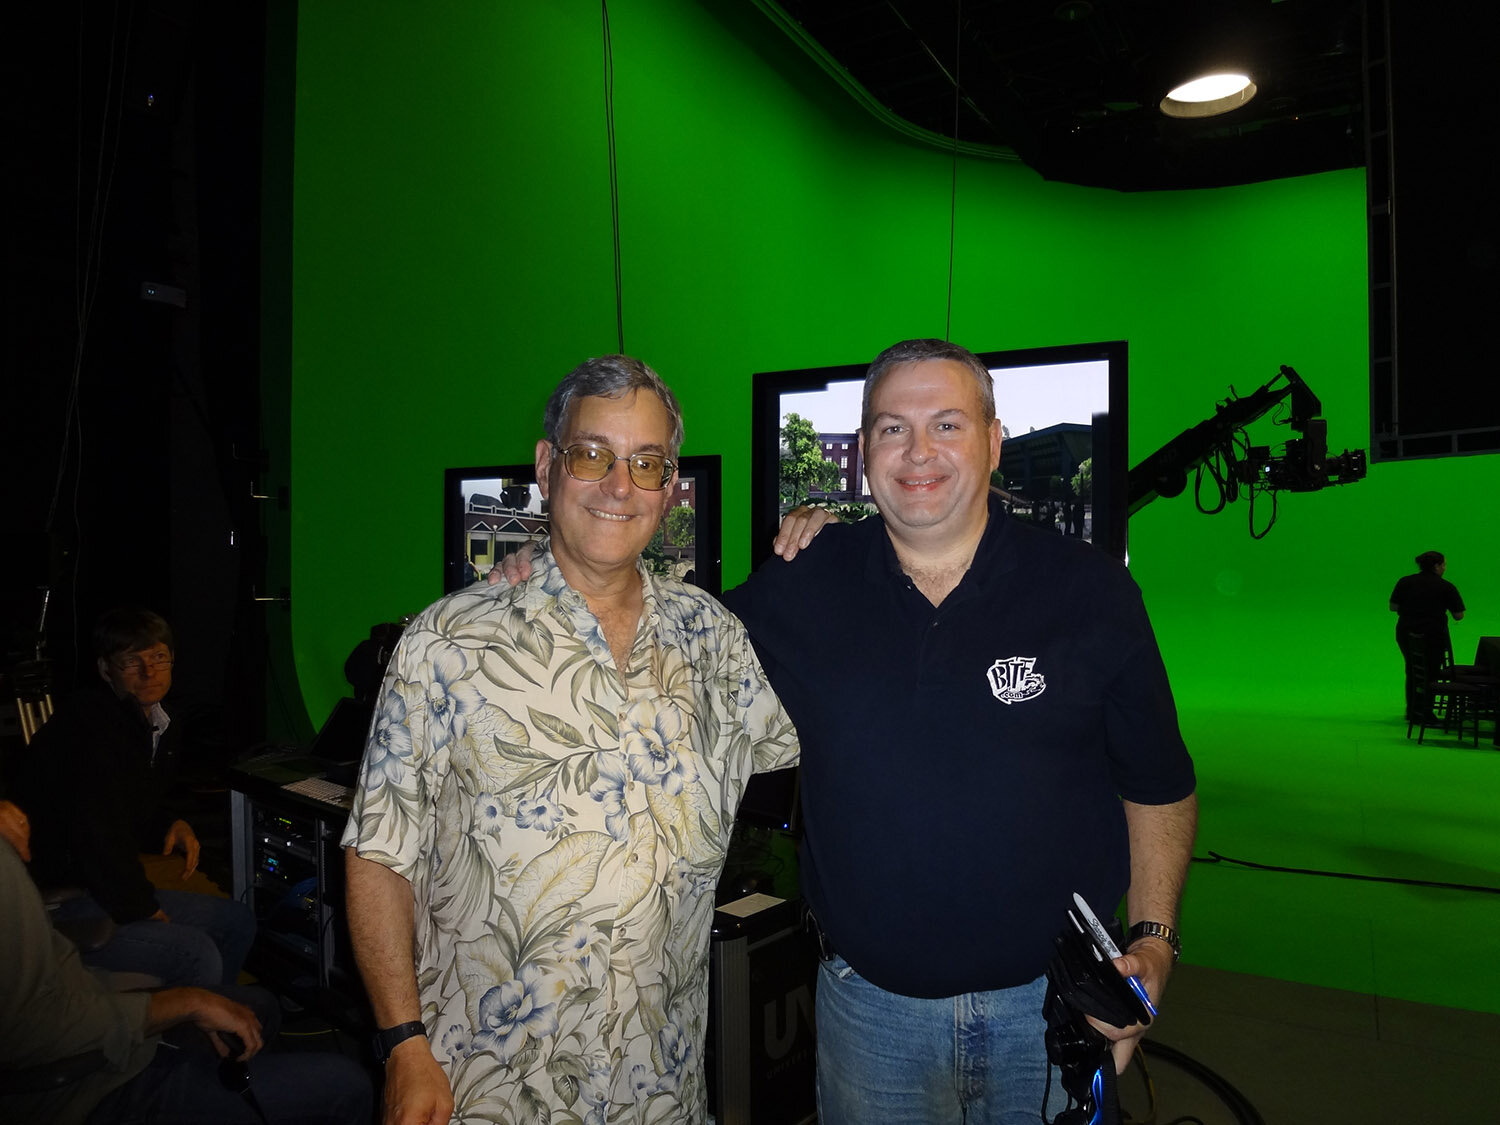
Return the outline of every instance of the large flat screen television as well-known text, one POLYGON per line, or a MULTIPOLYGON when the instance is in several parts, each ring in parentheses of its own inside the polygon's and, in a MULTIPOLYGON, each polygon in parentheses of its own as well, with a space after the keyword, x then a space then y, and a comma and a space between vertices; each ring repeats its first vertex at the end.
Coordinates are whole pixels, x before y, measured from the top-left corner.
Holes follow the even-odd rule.
MULTIPOLYGON (((448 594, 480 579, 496 563, 528 542, 535 542, 550 534, 550 514, 536 482, 534 464, 516 464, 446 469, 444 487, 443 592, 448 594)), ((646 552, 647 564, 717 595, 721 588, 721 480, 719 455, 698 455, 679 458, 678 478, 671 486, 671 501, 663 528, 646 552), (691 519, 674 517, 673 510, 685 508, 691 513, 691 519)))
MULTIPOLYGON (((1126 551, 1127 404, 1127 344, 1118 341, 975 353, 992 373, 997 412, 1004 429, 1000 467, 993 482, 1013 516, 1089 541, 1123 559, 1126 551)), ((812 501, 874 508, 863 473, 857 443, 863 381, 868 363, 755 374, 752 393, 752 559, 757 565, 766 558, 781 518, 798 497, 798 486, 785 484, 781 470, 784 430, 793 414, 815 434, 823 460, 832 464, 820 487, 803 491, 812 501)))

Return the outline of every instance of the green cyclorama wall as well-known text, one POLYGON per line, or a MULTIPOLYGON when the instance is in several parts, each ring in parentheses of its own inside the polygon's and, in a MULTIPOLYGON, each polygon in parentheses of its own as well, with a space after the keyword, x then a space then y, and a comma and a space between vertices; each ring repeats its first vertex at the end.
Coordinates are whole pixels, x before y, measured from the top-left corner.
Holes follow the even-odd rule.
MULTIPOLYGON (((343 694, 342 663, 370 625, 421 609, 440 593, 443 468, 530 459, 546 391, 580 358, 616 349, 599 12, 590 4, 300 4, 294 212, 292 580, 296 675, 315 721, 343 694)), ((685 404, 686 452, 724 456, 726 582, 747 570, 751 373, 865 360, 899 337, 945 334, 951 157, 897 138, 857 108, 748 5, 641 0, 612 7, 626 346, 661 370, 685 404)), ((951 337, 977 350, 1113 339, 1129 340, 1131 461, 1209 415, 1231 386, 1245 394, 1291 363, 1322 398, 1332 448, 1369 446, 1363 174, 1357 170, 1214 191, 1128 195, 1048 183, 1020 164, 960 161, 951 337)), ((1492 500, 1500 491, 1500 460, 1492 456, 1373 466, 1362 484, 1283 498, 1276 529, 1254 542, 1244 500, 1214 518, 1196 513, 1190 496, 1158 501, 1131 521, 1131 555, 1184 707, 1307 714, 1332 707, 1395 716, 1400 674, 1385 599, 1419 550, 1442 549, 1475 613, 1457 631, 1462 647, 1500 627, 1492 500)), ((1263 443, 1291 435, 1264 420, 1251 432, 1263 443)))

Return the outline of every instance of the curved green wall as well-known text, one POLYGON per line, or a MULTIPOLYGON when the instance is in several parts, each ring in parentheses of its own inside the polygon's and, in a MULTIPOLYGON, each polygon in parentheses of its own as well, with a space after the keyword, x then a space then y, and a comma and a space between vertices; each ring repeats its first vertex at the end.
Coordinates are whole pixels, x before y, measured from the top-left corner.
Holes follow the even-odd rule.
MULTIPOLYGON (((298 30, 293 291, 293 638, 300 688, 315 721, 343 694, 342 662, 371 624, 418 610, 439 595, 442 471, 449 466, 529 460, 547 390, 580 358, 616 349, 599 12, 593 4, 301 3, 298 30)), ((751 372, 864 361, 896 338, 945 333, 951 157, 900 139, 862 112, 748 5, 639 0, 611 7, 627 350, 649 359, 681 395, 688 425, 684 452, 724 456, 726 583, 747 568, 751 372)), ((1131 461, 1209 415, 1232 385, 1245 394, 1291 363, 1322 398, 1332 449, 1368 446, 1363 173, 1357 170, 1214 191, 1129 195, 1048 183, 1021 165, 966 159, 959 162, 952 338, 980 350, 1114 339, 1129 340, 1131 461)), ((1388 713, 1400 687, 1387 593, 1419 550, 1441 548, 1478 617, 1458 629, 1462 647, 1500 623, 1500 580, 1479 562, 1495 548, 1492 499, 1500 490, 1500 460, 1492 456, 1373 466, 1365 483, 1283 498, 1276 529, 1252 541, 1244 501, 1213 518, 1196 513, 1190 495, 1151 505, 1131 522, 1131 550, 1183 707, 1314 712, 1330 703, 1388 713)), ((1215 768, 1215 746, 1193 745, 1207 777, 1215 768)), ((1263 421, 1253 432, 1261 442, 1290 436, 1263 421)))

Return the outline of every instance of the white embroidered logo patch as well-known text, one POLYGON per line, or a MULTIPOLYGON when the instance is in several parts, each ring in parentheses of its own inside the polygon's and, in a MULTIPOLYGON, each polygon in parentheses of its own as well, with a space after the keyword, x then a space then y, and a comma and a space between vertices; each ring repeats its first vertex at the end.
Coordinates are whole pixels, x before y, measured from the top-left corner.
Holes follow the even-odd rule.
POLYGON ((996 660, 986 672, 992 693, 998 700, 1007 705, 1032 699, 1042 694, 1046 686, 1045 677, 1032 671, 1037 658, 1016 656, 996 660))

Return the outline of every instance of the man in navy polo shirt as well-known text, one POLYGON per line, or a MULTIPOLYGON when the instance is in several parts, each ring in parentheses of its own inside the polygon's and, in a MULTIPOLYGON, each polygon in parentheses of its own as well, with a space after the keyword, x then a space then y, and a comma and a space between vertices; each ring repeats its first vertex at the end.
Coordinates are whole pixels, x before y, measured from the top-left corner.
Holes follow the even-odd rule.
MULTIPOLYGON (((784 530, 774 557, 722 600, 745 622, 774 688, 797 726, 803 750, 801 882, 830 956, 821 968, 817 998, 819 1120, 825 1125, 1014 1125, 1039 1121, 1047 1082, 1043 1003, 1046 965, 1075 891, 1105 914, 1125 896, 1133 931, 1119 970, 1139 976, 1158 1002, 1180 947, 1174 925, 1197 822, 1193 767, 1181 739, 1165 671, 1136 585, 1120 563, 1084 543, 1013 521, 988 493, 1001 442, 990 373, 968 350, 942 341, 913 339, 878 355, 867 374, 859 442, 879 517, 811 534, 784 530)), ((1104 1028, 1122 1070, 1143 1029, 1104 1028)), ((1051 1111, 1065 1105, 1055 1078, 1051 1111)))
MULTIPOLYGON (((1132 933, 1120 971, 1138 975, 1158 1000, 1180 948, 1174 926, 1196 825, 1195 782, 1164 669, 1137 587, 1121 563, 1079 541, 1026 526, 1007 516, 988 490, 1002 442, 989 372, 970 352, 941 340, 894 344, 877 358, 867 374, 859 442, 879 518, 829 527, 791 563, 774 558, 723 599, 746 623, 773 684, 798 728, 803 747, 802 887, 828 948, 817 994, 819 1112, 824 1125, 1037 1122, 1046 1085, 1043 1003, 1046 963, 1074 891, 1106 914, 1127 894, 1132 933)), ((1143 1029, 1109 1030, 1122 1069, 1143 1029)))

